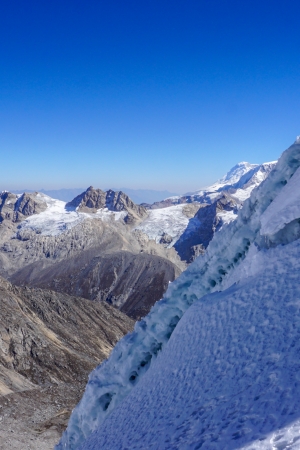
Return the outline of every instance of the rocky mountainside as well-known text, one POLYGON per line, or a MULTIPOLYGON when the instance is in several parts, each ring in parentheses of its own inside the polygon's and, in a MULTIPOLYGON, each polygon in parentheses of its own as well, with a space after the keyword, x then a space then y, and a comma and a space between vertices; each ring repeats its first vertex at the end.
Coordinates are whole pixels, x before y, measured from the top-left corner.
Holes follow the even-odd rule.
POLYGON ((20 222, 25 219, 25 218, 34 214, 39 214, 47 209, 47 204, 42 197, 37 192, 33 193, 23 193, 22 195, 18 195, 8 192, 2 192, 0 195, 0 222, 6 220, 14 222, 20 222))
POLYGON ((139 205, 137 205, 124 193, 122 191, 116 192, 109 190, 105 192, 100 189, 95 189, 91 186, 84 192, 76 197, 70 202, 66 204, 66 208, 74 207, 77 211, 84 212, 96 212, 97 210, 106 208, 110 211, 120 212, 122 211, 126 212, 124 219, 126 223, 131 223, 146 216, 147 212, 145 208, 139 205))
POLYGON ((220 230, 224 223, 228 223, 236 217, 238 210, 236 201, 225 191, 217 200, 200 208, 195 215, 189 222, 188 226, 180 237, 176 242, 174 246, 181 259, 190 263, 198 256, 205 253, 205 251, 213 237, 216 231, 220 230))
POLYGON ((180 260, 174 249, 167 249, 151 240, 143 233, 133 229, 147 213, 146 209, 134 204, 123 192, 103 191, 90 188, 68 204, 48 197, 42 194, 24 194, 19 197, 6 192, 2 194, 2 203, 3 219, 0 224, 0 274, 19 285, 28 285, 45 288, 80 296, 97 301, 107 301, 137 319, 146 314, 154 303, 160 298, 170 282, 176 278, 185 266, 180 260), (139 295, 144 292, 143 298, 139 295))
POLYGON ((69 415, 81 394, 89 372, 101 361, 107 357, 117 341, 133 327, 133 322, 128 317, 106 303, 97 303, 51 291, 17 287, 0 277, 0 447, 4 449, 10 448, 15 449, 26 448, 29 443, 32 449, 51 449, 60 432, 65 426, 69 415))

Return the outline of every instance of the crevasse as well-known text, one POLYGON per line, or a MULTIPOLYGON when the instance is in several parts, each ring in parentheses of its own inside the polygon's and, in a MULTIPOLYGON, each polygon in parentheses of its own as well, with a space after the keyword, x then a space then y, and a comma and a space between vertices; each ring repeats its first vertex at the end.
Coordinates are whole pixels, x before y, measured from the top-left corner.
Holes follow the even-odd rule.
POLYGON ((199 258, 174 282, 170 286, 162 300, 156 303, 148 315, 142 320, 136 323, 134 332, 124 337, 116 346, 108 359, 91 373, 82 399, 72 413, 68 426, 55 450, 67 449, 72 450, 78 448, 85 440, 105 419, 120 402, 124 399, 150 366, 151 362, 164 347, 181 317, 193 302, 208 293, 215 290, 222 290, 228 277, 244 258, 252 243, 256 242, 260 245, 269 239, 272 245, 276 245, 276 237, 260 236, 261 223, 260 218, 263 213, 300 166, 300 142, 296 141, 292 146, 283 153, 276 167, 259 187, 253 191, 251 196, 240 211, 236 220, 221 230, 211 242, 205 255, 199 258))

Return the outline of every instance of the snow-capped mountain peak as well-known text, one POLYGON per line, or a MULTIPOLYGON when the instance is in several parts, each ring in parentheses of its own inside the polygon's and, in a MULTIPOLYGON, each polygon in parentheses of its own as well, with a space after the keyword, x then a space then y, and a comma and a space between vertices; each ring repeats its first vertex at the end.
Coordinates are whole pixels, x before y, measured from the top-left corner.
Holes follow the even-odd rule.
POLYGON ((219 180, 216 183, 225 185, 226 184, 234 185, 236 183, 247 173, 258 166, 258 164, 253 164, 246 162, 241 162, 237 164, 232 168, 219 180))

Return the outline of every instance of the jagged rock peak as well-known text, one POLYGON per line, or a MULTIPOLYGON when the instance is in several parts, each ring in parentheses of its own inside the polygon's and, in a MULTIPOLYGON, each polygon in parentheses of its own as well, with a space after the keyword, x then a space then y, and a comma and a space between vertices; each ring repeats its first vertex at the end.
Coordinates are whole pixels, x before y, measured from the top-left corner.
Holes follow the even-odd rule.
POLYGON ((136 205, 124 192, 109 190, 105 192, 100 189, 95 189, 92 185, 85 191, 76 197, 70 202, 67 203, 66 207, 74 207, 81 212, 95 212, 102 208, 106 208, 111 211, 119 212, 123 211, 127 213, 125 220, 126 222, 130 222, 136 219, 144 217, 147 213, 146 209, 140 205, 136 205))
POLYGON ((3 191, 0 195, 0 223, 4 220, 9 220, 13 222, 19 222, 23 220, 27 217, 41 212, 46 210, 47 204, 41 195, 36 192, 32 193, 27 193, 25 192, 21 195, 17 195, 13 193, 7 191, 3 191))

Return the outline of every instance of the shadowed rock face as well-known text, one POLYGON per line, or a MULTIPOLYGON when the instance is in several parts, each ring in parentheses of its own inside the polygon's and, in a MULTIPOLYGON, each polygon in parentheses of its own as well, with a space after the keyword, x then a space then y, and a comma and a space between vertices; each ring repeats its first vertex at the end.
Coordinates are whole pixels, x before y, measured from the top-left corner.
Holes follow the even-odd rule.
POLYGON ((8 192, 2 192, 0 195, 0 222, 6 220, 14 222, 20 222, 27 217, 41 212, 46 210, 47 206, 46 202, 41 198, 39 198, 38 193, 24 193, 19 197, 15 194, 8 192))
POLYGON ((220 198, 212 204, 200 208, 193 218, 193 229, 190 233, 189 226, 175 244, 174 247, 182 259, 189 263, 193 261, 198 256, 204 253, 215 232, 223 225, 222 218, 217 214, 223 211, 232 211, 237 209, 237 202, 225 193, 220 198))
POLYGON ((147 215, 147 210, 143 207, 135 204, 126 194, 121 191, 117 192, 110 190, 105 192, 100 189, 95 189, 91 186, 84 192, 76 197, 70 202, 67 203, 66 207, 73 207, 77 209, 77 211, 84 212, 95 212, 99 209, 106 208, 111 211, 116 211, 120 212, 123 211, 127 213, 125 222, 130 223, 147 215))
POLYGON ((31 448, 48 449, 52 448, 66 424, 72 409, 82 395, 89 372, 108 356, 111 350, 119 339, 133 328, 133 321, 128 317, 106 303, 98 303, 60 293, 38 289, 16 287, 0 277, 0 414, 4 418, 0 423, 0 442, 4 444, 7 437, 12 438, 11 427, 14 431, 15 446, 11 444, 0 448, 27 448, 27 440, 31 448), (48 444, 48 431, 51 427, 51 438, 48 444), (37 447, 33 446, 30 440, 38 442, 37 447), (20 437, 15 435, 20 430, 20 437), (18 407, 12 406, 15 401, 18 407))

